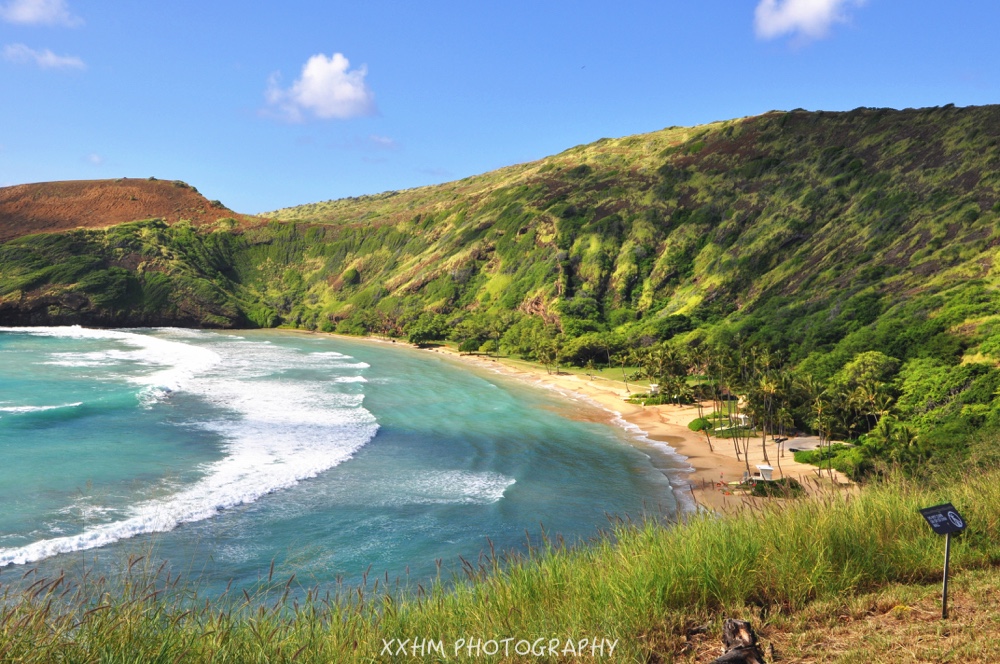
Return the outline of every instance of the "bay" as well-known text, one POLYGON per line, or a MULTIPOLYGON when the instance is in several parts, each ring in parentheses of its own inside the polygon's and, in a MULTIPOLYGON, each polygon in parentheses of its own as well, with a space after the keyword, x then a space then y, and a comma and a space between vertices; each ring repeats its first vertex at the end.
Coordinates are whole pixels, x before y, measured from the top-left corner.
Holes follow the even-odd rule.
POLYGON ((271 571, 305 586, 357 583, 366 572, 418 581, 460 570, 459 556, 474 561, 492 544, 499 551, 522 551, 544 533, 574 543, 593 537, 613 518, 677 512, 668 475, 682 476, 686 464, 681 459, 652 459, 631 444, 630 434, 594 406, 434 354, 392 344, 277 331, 227 333, 166 328, 151 330, 89 330, 78 328, 4 328, 0 333, 0 541, 0 575, 8 578, 36 565, 46 576, 83 567, 113 574, 131 554, 165 562, 210 595, 229 585, 252 586, 271 571))

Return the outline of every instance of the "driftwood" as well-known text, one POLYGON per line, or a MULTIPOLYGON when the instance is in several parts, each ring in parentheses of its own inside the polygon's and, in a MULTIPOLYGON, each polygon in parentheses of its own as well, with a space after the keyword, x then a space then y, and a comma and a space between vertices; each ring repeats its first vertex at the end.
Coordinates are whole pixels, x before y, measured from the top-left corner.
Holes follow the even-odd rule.
POLYGON ((723 626, 723 634, 724 654, 710 664, 766 664, 763 653, 759 646, 757 637, 749 622, 731 619, 727 619, 723 626))

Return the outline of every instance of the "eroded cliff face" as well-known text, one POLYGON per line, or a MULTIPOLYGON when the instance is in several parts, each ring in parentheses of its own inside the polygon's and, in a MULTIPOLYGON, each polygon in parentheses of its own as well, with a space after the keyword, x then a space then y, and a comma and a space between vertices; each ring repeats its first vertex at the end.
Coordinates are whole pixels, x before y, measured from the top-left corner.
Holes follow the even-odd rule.
POLYGON ((88 295, 75 291, 61 291, 40 289, 29 293, 17 292, 0 299, 0 326, 45 326, 78 325, 89 327, 116 328, 125 327, 159 327, 163 326, 201 328, 246 328, 255 326, 240 314, 219 306, 203 303, 186 302, 177 307, 170 307, 162 311, 151 311, 139 309, 109 309, 94 302, 88 295))

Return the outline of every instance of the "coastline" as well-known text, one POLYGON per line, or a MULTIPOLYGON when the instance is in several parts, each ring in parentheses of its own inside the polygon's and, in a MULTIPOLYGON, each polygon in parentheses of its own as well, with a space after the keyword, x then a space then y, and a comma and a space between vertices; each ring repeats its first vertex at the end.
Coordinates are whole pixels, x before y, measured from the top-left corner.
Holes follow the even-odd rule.
MULTIPOLYGON (((713 437, 711 450, 704 434, 689 430, 687 424, 698 416, 698 407, 694 405, 638 405, 625 401, 628 391, 623 381, 597 376, 593 377, 565 372, 549 372, 531 362, 504 357, 494 358, 481 355, 463 354, 448 346, 418 347, 405 341, 298 330, 288 330, 294 332, 325 335, 382 344, 394 344, 421 352, 432 352, 461 363, 472 365, 527 383, 580 397, 607 413, 606 423, 629 429, 631 444, 651 456, 668 455, 684 460, 690 467, 686 479, 680 482, 670 477, 677 503, 721 513, 741 509, 749 499, 744 492, 733 491, 730 484, 741 481, 749 466, 751 473, 757 473, 756 466, 765 463, 760 441, 752 440, 749 447, 749 463, 737 458, 732 440, 713 437)), ((789 477, 798 480, 811 495, 832 484, 826 474, 820 479, 816 466, 796 462, 790 451, 780 452, 774 444, 768 443, 769 462, 774 468, 773 478, 789 477)), ((839 472, 835 472, 835 483, 841 486, 853 484, 839 472)))
MULTIPOLYGON (((643 406, 624 401, 628 394, 624 382, 598 376, 592 378, 564 372, 550 373, 528 362, 501 357, 496 359, 477 355, 460 354, 456 350, 443 346, 421 349, 401 341, 406 346, 426 352, 433 352, 523 381, 579 396, 608 412, 608 423, 620 425, 619 417, 631 431, 632 444, 648 454, 665 454, 666 450, 656 448, 664 445, 690 465, 691 469, 682 484, 672 480, 675 495, 680 503, 695 503, 696 507, 718 512, 726 512, 741 508, 746 500, 744 494, 732 491, 729 483, 741 481, 747 469, 747 463, 737 459, 731 439, 713 438, 711 450, 704 434, 689 430, 687 424, 698 416, 698 406, 655 405, 643 406)), ((818 471, 816 466, 795 462, 791 452, 780 453, 775 445, 768 444, 769 461, 774 468, 774 478, 789 477, 797 479, 810 494, 817 488, 818 471)), ((756 466, 765 462, 759 441, 750 441, 749 466, 752 472, 757 472, 756 466)), ((836 480, 839 485, 849 482, 837 472, 836 480)))

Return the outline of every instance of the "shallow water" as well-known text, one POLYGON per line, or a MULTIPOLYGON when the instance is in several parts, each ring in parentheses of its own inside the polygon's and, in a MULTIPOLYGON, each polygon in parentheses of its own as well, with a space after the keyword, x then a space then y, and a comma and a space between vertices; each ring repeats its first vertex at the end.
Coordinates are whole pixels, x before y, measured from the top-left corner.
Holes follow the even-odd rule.
POLYGON ((148 554, 197 580, 203 592, 255 583, 275 563, 278 576, 295 576, 304 585, 356 582, 370 565, 373 573, 419 580, 435 575, 437 561, 454 571, 460 556, 474 561, 491 540, 498 550, 523 550, 527 536, 537 541, 542 529, 573 542, 590 538, 607 525, 608 517, 677 510, 667 476, 682 476, 686 464, 665 453, 649 456, 629 444, 634 432, 608 424, 604 413, 572 418, 586 403, 567 404, 567 397, 426 353, 392 345, 272 331, 225 333, 176 329, 101 331, 72 328, 3 329, 0 333, 0 470, 0 560, 5 578, 35 564, 46 574, 80 566, 113 568, 131 553, 148 554))

